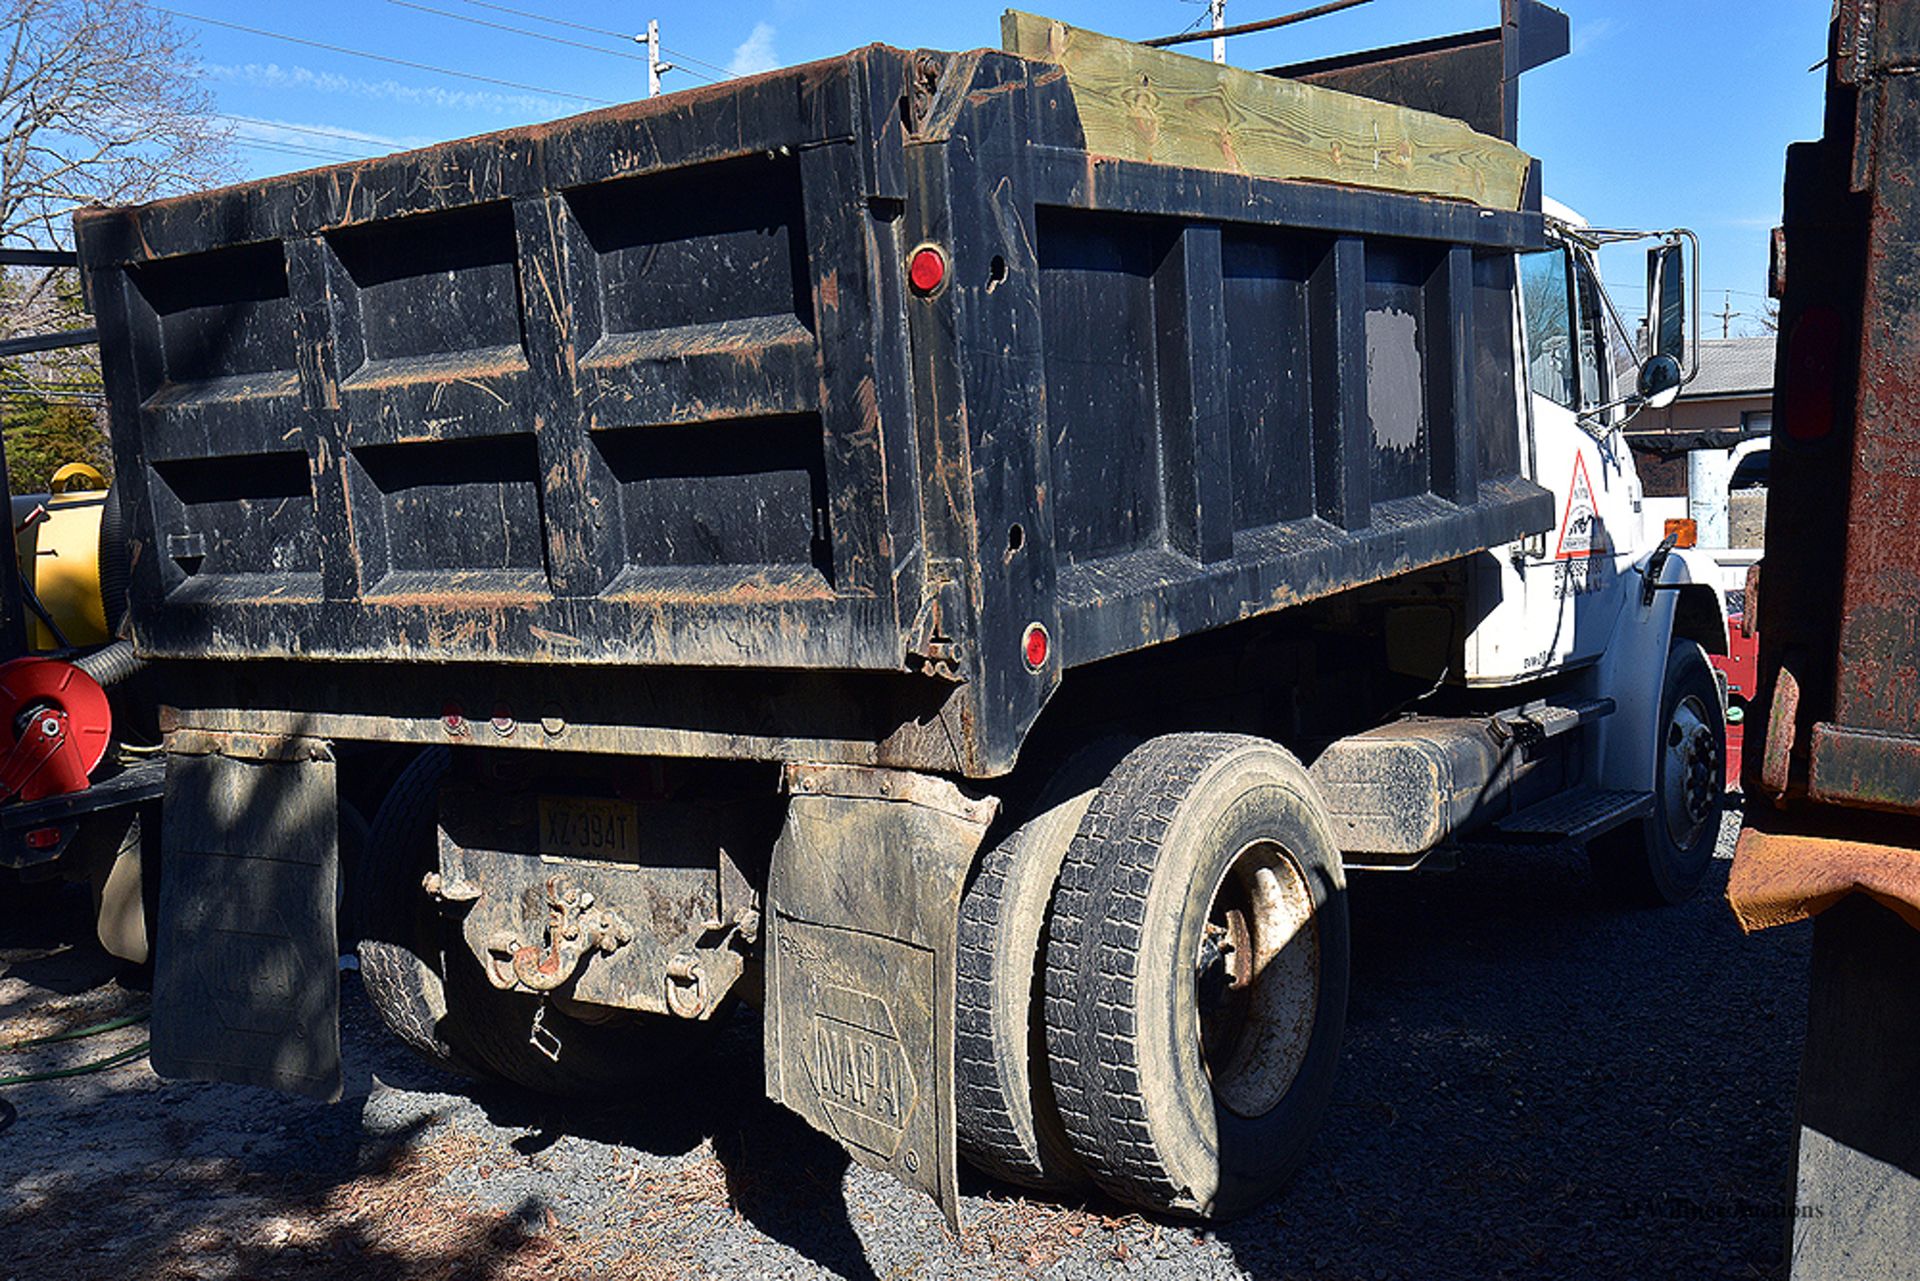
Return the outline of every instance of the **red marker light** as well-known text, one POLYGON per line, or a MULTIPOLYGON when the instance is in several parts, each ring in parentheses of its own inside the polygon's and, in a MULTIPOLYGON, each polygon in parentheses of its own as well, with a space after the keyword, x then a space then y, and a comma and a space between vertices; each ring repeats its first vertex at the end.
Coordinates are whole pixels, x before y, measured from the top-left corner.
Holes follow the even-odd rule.
POLYGON ((912 253, 909 265, 909 280, 914 291, 922 296, 931 296, 939 290, 945 281, 947 262, 944 252, 935 245, 922 245, 912 253))
POLYGON ((45 827, 29 831, 24 838, 24 843, 30 848, 36 850, 45 850, 57 846, 61 839, 60 829, 54 827, 45 827))
POLYGON ((1049 655, 1050 639, 1047 631, 1042 624, 1035 622, 1028 625, 1023 638, 1024 659, 1031 670, 1037 671, 1044 666, 1049 655))
POLYGON ((1783 386, 1784 400, 1784 425, 1789 439, 1810 444, 1827 438, 1833 432, 1846 326, 1838 312, 1826 306, 1809 307, 1794 325, 1788 337, 1783 386))

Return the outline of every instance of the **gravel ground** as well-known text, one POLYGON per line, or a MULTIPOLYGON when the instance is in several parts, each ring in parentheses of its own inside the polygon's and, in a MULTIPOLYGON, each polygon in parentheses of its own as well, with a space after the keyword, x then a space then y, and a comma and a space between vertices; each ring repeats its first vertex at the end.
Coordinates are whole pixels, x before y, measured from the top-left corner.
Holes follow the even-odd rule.
MULTIPOLYGON (((241 1088, 158 1081, 141 1061, 97 1075, 1 1090, 19 1118, 0 1138, 0 1278, 458 1278, 756 1276, 1427 1278, 1777 1277, 1810 934, 1804 926, 1746 940, 1721 898, 1735 818, 1729 815, 1712 884, 1695 903, 1659 913, 1597 907, 1575 853, 1479 851, 1451 875, 1357 878, 1352 891, 1354 987, 1340 1087, 1304 1173, 1272 1204, 1215 1232, 1141 1218, 1106 1204, 1058 1206, 964 1175, 966 1240, 948 1239, 929 1203, 847 1162, 836 1147, 760 1097, 757 1024, 743 1015, 712 1062, 690 1067, 682 1094, 648 1110, 573 1110, 436 1076, 388 1042, 350 974, 345 977, 346 1101, 328 1108, 241 1088)), ((38 895, 0 903, 0 1043, 141 1007, 100 953, 56 942, 79 935, 81 902, 38 895)), ((82 1063, 141 1042, 138 1028, 0 1058, 0 1074, 82 1063)))

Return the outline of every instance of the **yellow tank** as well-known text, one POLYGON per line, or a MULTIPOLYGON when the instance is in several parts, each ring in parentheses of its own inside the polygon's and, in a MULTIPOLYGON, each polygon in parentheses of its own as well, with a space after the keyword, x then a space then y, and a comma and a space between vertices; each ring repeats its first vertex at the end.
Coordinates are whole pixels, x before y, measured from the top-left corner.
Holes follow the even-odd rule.
MULTIPOLYGON (((101 580, 102 532, 111 492, 101 472, 86 463, 69 463, 54 473, 48 495, 14 495, 12 505, 17 558, 22 579, 56 622, 67 643, 76 647, 100 645, 111 639, 101 580)), ((35 652, 61 649, 60 641, 28 607, 28 642, 35 652)))

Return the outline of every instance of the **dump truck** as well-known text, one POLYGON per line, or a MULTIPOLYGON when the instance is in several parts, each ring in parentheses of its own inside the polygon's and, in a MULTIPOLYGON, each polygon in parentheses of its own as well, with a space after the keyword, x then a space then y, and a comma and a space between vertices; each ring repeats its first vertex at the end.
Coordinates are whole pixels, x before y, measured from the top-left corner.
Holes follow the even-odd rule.
POLYGON ((1747 800, 1727 894, 1742 925, 1756 931, 1813 918, 1809 988, 1785 1245, 1785 1274, 1797 1278, 1911 1277, 1920 1248, 1920 926, 1920 551, 1913 534, 1920 493, 1914 463, 1920 427, 1912 381, 1920 360, 1920 308, 1911 267, 1920 237, 1920 78, 1920 3, 1841 0, 1831 22, 1823 138, 1788 149, 1782 227, 1775 234, 1770 290, 1780 300, 1773 459, 1764 557, 1750 581, 1746 618, 1758 620, 1758 681, 1750 706, 1743 778, 1747 800))
POLYGON ((1567 49, 1563 14, 1511 0, 1497 29, 1263 75, 1009 13, 1002 48, 956 53, 884 48, 424 150, 77 218, 103 349, 132 554, 132 636, 169 674, 166 815, 151 1051, 159 1073, 340 1094, 335 928, 338 754, 353 743, 410 745, 346 898, 360 904, 362 985, 393 1031, 435 1064, 532 1088, 652 1103, 690 1085, 699 1046, 742 1001, 760 1009, 766 1092, 871 1165, 955 1208, 958 1160, 1039 1189, 1098 1188, 1149 1211, 1221 1219, 1260 1203, 1296 1168, 1332 1089, 1349 982, 1347 874, 1445 865, 1464 841, 1585 842, 1607 887, 1650 903, 1689 895, 1708 866, 1718 812, 1723 707, 1704 653, 1726 649, 1718 596, 1644 520, 1621 421, 1678 393, 1690 339, 1687 237, 1661 233, 1648 250, 1653 342, 1624 370, 1594 255, 1617 238, 1543 202, 1540 168, 1514 146, 1519 74, 1567 49))

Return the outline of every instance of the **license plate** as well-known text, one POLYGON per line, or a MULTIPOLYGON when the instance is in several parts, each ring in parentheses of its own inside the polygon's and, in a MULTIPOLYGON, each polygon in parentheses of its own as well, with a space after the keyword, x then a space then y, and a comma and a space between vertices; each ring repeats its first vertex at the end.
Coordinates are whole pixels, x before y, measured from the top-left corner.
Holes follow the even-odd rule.
POLYGON ((639 856, 637 807, 629 802, 597 798, 541 797, 539 803, 540 849, 543 854, 564 857, 636 861, 639 856))

